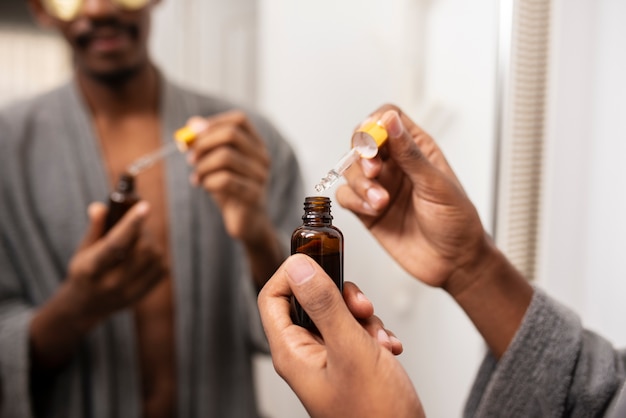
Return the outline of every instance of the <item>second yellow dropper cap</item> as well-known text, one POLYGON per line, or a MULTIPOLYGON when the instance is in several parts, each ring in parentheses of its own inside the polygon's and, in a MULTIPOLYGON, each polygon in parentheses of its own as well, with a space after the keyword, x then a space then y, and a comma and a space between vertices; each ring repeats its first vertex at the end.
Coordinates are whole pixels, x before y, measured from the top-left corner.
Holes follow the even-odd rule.
POLYGON ((384 144, 388 137, 388 134, 385 128, 378 122, 367 122, 355 131, 352 138, 352 146, 357 149, 361 157, 366 158, 373 158, 377 153, 379 148, 384 144))
POLYGON ((182 152, 186 151, 189 147, 195 140, 197 135, 192 129, 187 126, 184 126, 176 131, 174 134, 174 137, 177 143, 179 150, 182 152))

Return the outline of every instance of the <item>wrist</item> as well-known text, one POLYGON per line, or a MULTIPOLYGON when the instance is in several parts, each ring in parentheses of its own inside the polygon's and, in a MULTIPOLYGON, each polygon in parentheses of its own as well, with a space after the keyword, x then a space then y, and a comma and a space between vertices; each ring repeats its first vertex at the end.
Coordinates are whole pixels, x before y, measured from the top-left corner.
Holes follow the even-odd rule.
POLYGON ((77 285, 69 281, 67 281, 62 284, 57 293, 51 301, 57 305, 57 309, 60 319, 66 322, 69 327, 75 332, 80 334, 84 334, 88 332, 100 322, 101 318, 94 312, 90 308, 93 304, 85 294, 86 293, 77 288, 77 285))
POLYGON ((275 237, 275 233, 274 228, 269 218, 264 214, 258 214, 252 219, 248 221, 245 233, 240 237, 243 244, 249 252, 264 252, 275 237))
POLYGON ((76 299, 70 285, 66 281, 50 300, 36 312, 31 322, 29 331, 30 337, 31 356, 33 364, 33 371, 39 372, 56 370, 66 363, 73 354, 82 338, 96 325, 97 321, 84 314, 81 307, 85 305, 76 299))
POLYGON ((254 234, 251 234, 250 239, 243 241, 244 246, 250 266, 252 277, 258 290, 262 287, 286 258, 286 253, 281 245, 276 231, 268 220, 259 227, 254 234))
POLYGON ((482 281, 487 281, 493 278, 492 271, 497 271, 504 255, 497 249, 489 236, 484 231, 480 240, 471 246, 473 250, 461 264, 457 267, 444 284, 443 289, 456 300, 469 293, 470 294, 475 290, 482 281))
POLYGON ((487 239, 485 245, 475 263, 471 265, 463 272, 463 280, 446 289, 468 316, 482 336, 497 359, 505 352, 520 326, 532 298, 533 288, 523 276, 497 248, 491 240, 487 239))

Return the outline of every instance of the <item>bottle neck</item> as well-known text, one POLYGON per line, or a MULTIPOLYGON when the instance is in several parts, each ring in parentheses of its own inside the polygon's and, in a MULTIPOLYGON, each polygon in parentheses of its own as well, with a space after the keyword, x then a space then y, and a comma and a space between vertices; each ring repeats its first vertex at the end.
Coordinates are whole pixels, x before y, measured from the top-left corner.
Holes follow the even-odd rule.
POLYGON ((318 196, 313 197, 306 197, 304 204, 304 214, 302 218, 304 225, 332 225, 332 216, 330 210, 331 203, 330 198, 318 196))
POLYGON ((120 177, 116 186, 116 191, 120 192, 121 193, 130 193, 134 192, 134 178, 133 176, 126 173, 123 173, 120 177))

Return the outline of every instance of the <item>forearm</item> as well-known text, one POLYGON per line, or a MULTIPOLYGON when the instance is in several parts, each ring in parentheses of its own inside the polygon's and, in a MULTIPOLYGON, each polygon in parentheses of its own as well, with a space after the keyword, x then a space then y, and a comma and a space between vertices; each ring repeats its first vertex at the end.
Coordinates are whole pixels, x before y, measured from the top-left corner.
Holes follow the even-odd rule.
POLYGON ((470 284, 464 289, 458 293, 451 292, 452 296, 474 324, 482 336, 495 357, 499 359, 508 347, 519 328, 532 298, 533 288, 521 274, 492 243, 488 242, 479 262, 463 273, 470 284))
POLYGON ((276 271, 286 257, 285 252, 279 241, 277 232, 268 221, 264 226, 252 239, 244 243, 244 245, 249 263, 253 280, 257 290, 261 289, 269 279, 276 271))
POLYGON ((78 308, 79 304, 75 303, 68 285, 64 284, 60 287, 58 292, 43 306, 37 311, 31 322, 29 331, 30 337, 30 350, 32 370, 35 374, 53 372, 60 368, 69 361, 77 349, 80 343, 89 330, 95 325, 95 321, 82 315, 78 308))

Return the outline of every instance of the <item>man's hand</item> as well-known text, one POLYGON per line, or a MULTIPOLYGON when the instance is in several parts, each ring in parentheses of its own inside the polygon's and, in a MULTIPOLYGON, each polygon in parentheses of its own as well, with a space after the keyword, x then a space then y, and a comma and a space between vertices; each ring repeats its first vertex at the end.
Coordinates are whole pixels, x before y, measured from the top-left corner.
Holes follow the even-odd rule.
POLYGON ((186 124, 198 134, 187 157, 195 168, 191 182, 202 187, 214 197, 221 210, 227 232, 234 238, 247 242, 253 242, 258 239, 259 233, 270 222, 267 215, 265 198, 270 168, 270 158, 264 143, 244 113, 239 111, 229 111, 206 119, 198 117, 191 118, 186 124))
POLYGON ((265 144, 245 114, 240 111, 231 111, 207 118, 195 117, 189 119, 187 126, 198 135, 188 155, 188 160, 196 168, 191 179, 193 184, 201 186, 212 195, 220 209, 227 233, 233 238, 241 241, 245 248, 251 270, 257 289, 261 288, 284 259, 284 254, 275 228, 268 214, 266 203, 266 195, 270 172, 270 157, 265 144))
POLYGON ((449 293, 467 314, 481 334, 496 357, 504 353, 518 328, 532 297, 532 287, 495 246, 484 230, 475 207, 467 196, 434 140, 395 106, 384 106, 371 115, 387 129, 388 139, 377 157, 354 164, 346 174, 347 184, 338 189, 337 197, 340 204, 354 212, 393 258, 412 275, 428 285, 441 287, 449 293))
POLYGON ((127 213, 106 235, 102 236, 106 214, 106 205, 95 203, 89 206, 90 227, 69 266, 68 275, 56 294, 35 313, 30 330, 34 369, 53 370, 62 365, 72 354, 83 336, 98 323, 119 310, 131 306, 149 291, 167 272, 163 255, 143 234, 143 225, 150 208, 146 202, 138 202, 127 213))
POLYGON ((433 139, 396 107, 384 106, 371 115, 376 119, 380 119, 390 135, 378 156, 370 160, 363 159, 360 164, 355 164, 346 172, 347 183, 337 190, 338 203, 356 214, 394 259, 415 277, 427 284, 444 288, 452 293, 461 291, 471 283, 462 272, 466 272, 487 250, 489 243, 476 210, 433 139))
POLYGON ((420 401, 407 374, 391 352, 401 350, 398 340, 390 337, 378 319, 373 316, 373 309, 354 285, 346 283, 345 302, 335 284, 313 260, 302 254, 297 254, 290 257, 267 283, 259 295, 258 302, 264 328, 269 341, 274 366, 280 376, 287 381, 312 417, 420 417, 424 415, 420 401), (321 335, 317 336, 292 322, 290 314, 290 298, 293 293, 315 324, 321 335), (368 318, 368 325, 365 329, 351 311, 358 317, 368 318))
POLYGON ((159 281, 165 276, 167 270, 163 260, 163 252, 155 246, 154 242, 147 237, 143 230, 143 225, 150 209, 146 202, 138 202, 104 237, 100 236, 105 209, 103 205, 95 203, 90 206, 89 211, 91 222, 90 229, 70 262, 66 284, 75 306, 79 307, 85 319, 96 322, 123 308, 130 306, 144 295, 159 281))

